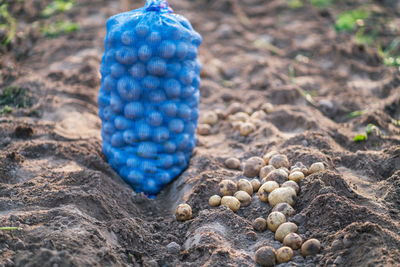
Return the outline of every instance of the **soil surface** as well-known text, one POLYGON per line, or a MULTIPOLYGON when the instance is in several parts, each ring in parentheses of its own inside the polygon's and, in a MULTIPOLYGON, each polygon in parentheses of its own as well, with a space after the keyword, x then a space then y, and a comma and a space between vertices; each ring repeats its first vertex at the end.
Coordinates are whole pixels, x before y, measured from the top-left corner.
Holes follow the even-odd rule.
MULTIPOLYGON (((233 103, 240 103, 238 110, 253 112, 259 110, 262 104, 269 102, 275 106, 253 133, 246 137, 233 130, 229 120, 221 118, 208 136, 200 136, 188 169, 154 199, 136 193, 110 168, 101 151, 100 121, 97 115, 97 95, 100 84, 99 67, 102 54, 106 19, 113 14, 142 6, 144 1, 124 1, 86 0, 76 1, 74 9, 47 19, 41 18, 41 11, 51 1, 39 0, 11 1, 9 8, 19 23, 16 38, 0 52, 0 88, 3 93, 11 86, 22 89, 23 106, 10 105, 12 113, 0 117, 0 227, 20 227, 13 231, 0 231, 0 266, 255 266, 254 253, 263 244, 279 248, 281 243, 274 240, 272 231, 256 232, 251 225, 256 217, 268 217, 271 207, 253 195, 251 205, 235 213, 224 207, 210 208, 208 198, 217 192, 217 184, 223 179, 243 179, 243 171, 226 169, 224 160, 236 156, 243 163, 246 159, 275 150, 287 155, 292 164, 299 161, 309 167, 313 162, 322 161, 327 167, 325 171, 309 175, 300 183, 301 189, 294 207, 298 215, 288 219, 297 223, 302 239, 317 238, 323 243, 320 254, 303 258, 296 250, 294 260, 280 266, 400 266, 400 126, 392 121, 400 119, 400 72, 398 68, 384 66, 376 49, 355 43, 351 34, 337 33, 332 25, 338 13, 349 7, 341 0, 335 8, 319 9, 307 4, 301 8, 289 8, 285 0, 196 0, 169 0, 174 11, 186 16, 204 39, 199 56, 203 65, 200 112, 218 109, 231 112, 233 103), (42 23, 66 19, 80 23, 80 31, 54 38, 43 37, 38 29, 42 23), (193 219, 178 223, 173 216, 175 207, 184 201, 193 207, 193 219), (353 142, 354 136, 363 132, 370 122, 381 129, 380 135, 373 132, 366 141, 353 142), (365 110, 360 116, 347 116, 355 110, 365 110)), ((370 1, 377 12, 383 12, 399 26, 400 8, 396 1, 370 1)), ((363 1, 351 1, 353 6, 363 1)))

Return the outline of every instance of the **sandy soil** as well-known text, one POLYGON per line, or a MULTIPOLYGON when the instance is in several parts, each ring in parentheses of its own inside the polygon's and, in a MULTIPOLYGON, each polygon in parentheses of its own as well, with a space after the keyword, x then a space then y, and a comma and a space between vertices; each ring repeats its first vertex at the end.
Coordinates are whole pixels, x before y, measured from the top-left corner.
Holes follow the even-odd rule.
MULTIPOLYGON (((199 54, 203 64, 200 112, 216 109, 228 110, 232 103, 239 102, 247 113, 258 110, 263 103, 270 102, 275 107, 253 134, 245 137, 233 130, 228 120, 222 119, 213 127, 211 136, 201 136, 187 170, 153 200, 135 192, 123 182, 107 163, 101 151, 100 122, 97 116, 97 95, 100 80, 98 72, 102 55, 105 19, 115 13, 141 6, 141 1, 79 1, 72 11, 56 16, 79 21, 81 31, 53 39, 44 38, 39 34, 34 22, 39 20, 41 11, 50 1, 27 0, 10 5, 26 37, 19 37, 0 53, 0 90, 11 85, 26 89, 31 102, 28 108, 14 108, 13 113, 0 117, 0 226, 18 226, 21 230, 0 231, 0 266, 255 266, 254 253, 260 246, 269 245, 278 248, 282 245, 273 239, 273 232, 255 232, 251 225, 253 219, 267 216, 272 208, 254 196, 251 205, 234 213, 224 207, 212 208, 208 206, 208 197, 217 192, 217 184, 223 179, 243 179, 243 171, 228 170, 224 165, 225 158, 235 156, 243 162, 252 156, 261 156, 274 149, 286 154, 292 164, 301 160, 307 167, 319 160, 328 166, 326 171, 307 176, 301 183, 301 191, 294 208, 299 215, 288 219, 297 222, 302 238, 318 238, 324 246, 320 254, 303 258, 297 251, 292 262, 280 266, 400 266, 400 127, 390 123, 392 119, 400 120, 400 73, 398 69, 385 67, 374 49, 354 44, 351 35, 336 33, 331 23, 339 10, 319 10, 310 6, 299 9, 289 9, 283 0, 228 0, 168 1, 174 10, 188 17, 205 39, 199 54), (185 201, 193 207, 193 219, 182 223, 175 220, 173 214, 175 207, 185 201), (372 135, 366 142, 354 142, 353 137, 364 130, 369 122, 381 128, 383 136, 372 135), (350 118, 346 114, 356 110, 366 110, 361 116, 350 118), (175 241, 180 247, 176 251, 166 246, 175 241), (312 92, 312 99, 305 97, 303 91, 312 92), (274 46, 265 46, 266 40, 274 46)), ((400 17, 395 1, 374 1, 377 8, 393 18, 400 17)))

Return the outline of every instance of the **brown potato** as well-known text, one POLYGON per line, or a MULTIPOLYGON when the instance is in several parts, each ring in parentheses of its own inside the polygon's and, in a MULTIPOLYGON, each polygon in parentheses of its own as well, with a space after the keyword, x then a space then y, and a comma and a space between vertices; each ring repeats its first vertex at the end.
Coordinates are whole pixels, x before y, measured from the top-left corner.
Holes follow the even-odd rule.
POLYGON ((258 176, 261 168, 265 166, 265 163, 263 159, 259 157, 251 157, 246 161, 244 165, 244 169, 243 174, 247 177, 252 178, 258 176))
POLYGON ((277 188, 279 188, 279 184, 273 181, 269 181, 265 183, 259 188, 257 195, 258 194, 259 199, 263 202, 268 202, 268 197, 269 193, 276 189, 277 188))
POLYGON ((286 246, 290 247, 294 250, 301 248, 302 244, 302 238, 296 233, 289 233, 283 240, 283 244, 286 246))
POLYGON ((269 161, 269 164, 274 166, 274 167, 278 169, 282 167, 289 168, 289 162, 286 156, 282 154, 277 154, 273 156, 272 156, 269 161))
POLYGON ((218 195, 214 195, 210 197, 209 200, 209 205, 213 207, 219 206, 221 201, 221 197, 218 195))
POLYGON ((234 212, 236 212, 240 207, 240 201, 236 198, 232 196, 223 196, 221 200, 221 205, 224 206, 228 207, 230 209, 234 212))
POLYGON ((239 130, 240 135, 245 136, 247 136, 252 133, 256 130, 256 128, 254 124, 250 122, 245 122, 241 124, 239 130))
POLYGON ((238 191, 234 194, 234 198, 235 197, 240 201, 241 205, 241 206, 246 207, 250 205, 251 201, 251 197, 247 192, 243 191, 238 191))
POLYGON ((258 110, 251 114, 250 119, 255 119, 262 120, 266 119, 267 115, 263 110, 258 110))
POLYGON ((206 111, 202 113, 199 118, 199 123, 202 124, 206 124, 213 125, 217 123, 218 121, 218 115, 213 111, 206 111))
POLYGON ((301 247, 301 254, 305 257, 309 255, 314 255, 318 253, 320 251, 321 247, 320 241, 316 239, 310 239, 303 243, 303 244, 301 247))
POLYGON ((315 162, 317 163, 313 163, 310 167, 308 171, 309 174, 312 174, 317 172, 324 171, 325 169, 325 167, 323 163, 321 162, 315 162))
POLYGON ((265 177, 271 172, 276 169, 275 168, 275 167, 272 166, 272 165, 269 165, 262 167, 260 170, 259 176, 260 178, 261 179, 265 177))
POLYGON ((296 194, 295 190, 293 188, 289 187, 280 187, 282 188, 278 188, 271 192, 268 196, 268 200, 269 204, 273 207, 279 203, 283 203, 283 202, 287 203, 292 206, 295 204, 296 194))
POLYGON ((293 216, 295 214, 295 210, 287 203, 279 203, 271 210, 274 211, 278 211, 282 213, 287 217, 293 216))
POLYGON ((225 179, 226 180, 222 180, 219 184, 219 192, 220 192, 222 196, 231 196, 237 191, 237 187, 235 183, 233 181, 225 179))
POLYGON ((286 218, 284 214, 280 212, 271 212, 267 218, 267 221, 268 229, 274 232, 276 231, 281 224, 286 222, 286 218))
POLYGON ((296 182, 292 181, 288 181, 284 182, 281 186, 282 187, 289 187, 293 188, 296 192, 296 194, 300 191, 300 187, 299 186, 296 182))
POLYGON ((267 221, 263 218, 259 217, 254 220, 252 226, 253 224, 253 228, 257 231, 265 231, 267 227, 267 221))
POLYGON ((261 182, 257 179, 252 179, 250 182, 253 188, 253 192, 257 192, 259 189, 261 185, 261 182))
POLYGON ((200 135, 209 135, 211 132, 211 126, 208 124, 198 124, 197 129, 197 133, 200 135))
POLYGON ((234 114, 229 116, 228 119, 233 122, 237 121, 242 122, 246 122, 250 117, 247 113, 243 112, 238 112, 234 114))
POLYGON ((300 171, 295 171, 291 173, 288 178, 290 179, 288 180, 291 180, 297 183, 299 183, 303 178, 304 180, 304 174, 300 171))
POLYGON ((276 253, 276 256, 278 263, 282 263, 289 262, 293 257, 293 253, 294 255, 292 248, 286 246, 282 246, 284 247, 279 248, 276 253))
POLYGON ((177 220, 180 221, 185 221, 191 219, 192 215, 192 210, 190 206, 191 205, 185 204, 180 204, 176 207, 175 211, 175 215, 177 220))
POLYGON ((251 184, 248 180, 244 179, 240 179, 237 183, 237 187, 239 191, 240 190, 247 192, 250 196, 253 194, 253 188, 251 184))
POLYGON ((255 254, 255 259, 256 263, 257 263, 264 267, 270 267, 275 266, 276 262, 276 252, 274 248, 269 246, 265 246, 258 249, 255 254))
POLYGON ((225 160, 225 166, 230 169, 239 169, 240 165, 240 160, 236 158, 232 157, 225 160))
POLYGON ((262 103, 261 109, 263 110, 267 113, 269 113, 273 112, 274 108, 273 104, 269 103, 264 103, 263 105, 262 103))
POLYGON ((272 150, 274 151, 271 151, 264 155, 263 158, 265 162, 265 164, 267 164, 268 166, 269 162, 269 161, 272 157, 273 156, 280 153, 276 152, 278 151, 272 150))
POLYGON ((266 181, 275 181, 280 184, 281 184, 288 180, 288 173, 282 169, 278 169, 270 172, 263 180, 266 181))
POLYGON ((283 242, 284 238, 289 234, 292 233, 296 233, 298 229, 297 225, 291 222, 285 222, 279 226, 275 233, 275 239, 281 242, 283 242))

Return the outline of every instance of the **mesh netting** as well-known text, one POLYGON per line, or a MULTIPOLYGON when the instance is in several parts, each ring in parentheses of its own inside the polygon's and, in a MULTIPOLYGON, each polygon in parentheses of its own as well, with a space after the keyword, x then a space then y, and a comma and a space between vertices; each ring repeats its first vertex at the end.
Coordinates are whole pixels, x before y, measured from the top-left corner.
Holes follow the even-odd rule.
POLYGON ((107 32, 104 43, 105 49, 100 69, 102 81, 98 97, 99 113, 102 123, 103 151, 112 167, 119 173, 122 178, 138 192, 155 194, 175 178, 186 168, 192 152, 196 144, 195 130, 197 125, 199 96, 200 74, 201 65, 197 59, 198 48, 202 40, 201 36, 193 29, 189 21, 181 15, 174 14, 166 1, 154 1, 147 1, 143 8, 119 14, 109 18, 106 24, 107 32))

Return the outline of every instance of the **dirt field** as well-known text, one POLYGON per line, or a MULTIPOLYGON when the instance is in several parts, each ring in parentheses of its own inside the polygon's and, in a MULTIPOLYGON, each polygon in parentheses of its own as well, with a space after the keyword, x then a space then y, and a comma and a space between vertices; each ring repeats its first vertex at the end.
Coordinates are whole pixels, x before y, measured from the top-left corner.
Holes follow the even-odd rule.
POLYGON ((296 1, 274 0, 169 0, 174 11, 186 16, 204 39, 199 55, 203 66, 202 75, 200 111, 220 109, 228 111, 233 103, 239 102, 242 110, 250 113, 259 110, 262 104, 269 102, 275 107, 251 135, 245 137, 233 130, 229 120, 221 118, 208 136, 200 136, 188 169, 154 199, 136 193, 120 179, 107 163, 101 151, 100 124, 97 114, 97 95, 100 84, 99 66, 102 54, 106 19, 113 14, 142 6, 144 1, 77 0, 71 10, 43 19, 42 12, 51 1, 41 0, 9 1, 8 10, 18 23, 15 37, 0 52, 0 190, 0 227, 19 226, 20 230, 0 231, 0 266, 255 266, 254 255, 259 246, 268 245, 279 248, 281 243, 274 240, 272 231, 255 232, 251 222, 258 217, 267 217, 272 208, 254 195, 250 206, 235 213, 224 207, 210 208, 208 198, 217 192, 217 184, 223 179, 243 179, 243 171, 226 169, 223 162, 229 157, 237 157, 242 161, 275 150, 287 155, 291 163, 300 161, 308 167, 314 162, 323 161, 328 170, 307 176, 301 183, 301 190, 294 208, 299 215, 288 219, 297 222, 302 239, 318 238, 324 246, 319 254, 303 258, 297 250, 293 261, 278 266, 400 266, 400 69, 382 64, 382 55, 375 46, 356 43, 354 33, 335 30, 335 19, 344 10, 365 7, 389 21, 380 27, 378 35, 382 47, 388 47, 394 38, 400 35, 400 5, 396 0, 366 1, 338 1, 325 8, 318 8, 305 1, 302 7, 293 6, 296 1), (50 33, 43 25, 67 19, 79 24, 80 30, 51 38, 43 36, 50 33), (193 207, 193 219, 178 223, 172 215, 175 207, 184 201, 193 207), (371 133, 366 141, 354 142, 353 137, 364 132, 367 124, 373 124, 380 129, 371 133), (172 242, 180 245, 175 250, 166 246, 172 242))

